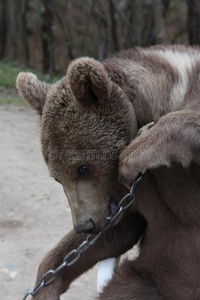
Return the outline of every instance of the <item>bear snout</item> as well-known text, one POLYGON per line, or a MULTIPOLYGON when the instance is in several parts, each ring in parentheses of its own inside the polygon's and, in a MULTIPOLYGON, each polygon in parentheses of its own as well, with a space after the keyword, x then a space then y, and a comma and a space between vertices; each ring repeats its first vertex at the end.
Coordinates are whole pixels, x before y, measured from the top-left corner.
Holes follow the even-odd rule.
POLYGON ((95 226, 94 222, 91 217, 90 219, 81 221, 75 224, 74 225, 74 229, 76 233, 93 233, 95 230, 95 226))

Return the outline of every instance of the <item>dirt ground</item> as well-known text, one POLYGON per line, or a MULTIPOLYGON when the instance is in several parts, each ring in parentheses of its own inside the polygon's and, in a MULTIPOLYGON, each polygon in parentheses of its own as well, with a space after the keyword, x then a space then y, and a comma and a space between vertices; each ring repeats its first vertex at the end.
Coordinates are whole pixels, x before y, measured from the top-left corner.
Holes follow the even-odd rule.
MULTIPOLYGON (((0 300, 21 300, 28 289, 34 288, 35 279, 38 265, 45 253, 55 245, 72 227, 71 217, 66 198, 60 185, 53 180, 48 174, 47 168, 43 160, 40 148, 38 117, 36 113, 25 106, 16 106, 8 104, 9 105, 0 105, 0 300)), ((62 298, 63 300, 94 299, 96 295, 96 280, 97 266, 95 268, 82 276, 72 284, 70 289, 62 298)), ((31 298, 30 295, 27 300, 31 298)))
MULTIPOLYGON (((0 300, 22 300, 26 292, 34 287, 38 265, 44 256, 72 227, 71 216, 67 201, 61 186, 50 177, 46 166, 43 160, 41 152, 39 133, 39 118, 36 113, 24 105, 18 106, 10 104, 1 104, 0 107, 0 300)), ((69 291, 62 296, 60 300, 84 300, 95 299, 97 295, 96 289, 97 279, 97 265, 91 270, 84 274, 71 285, 69 291)), ((126 258, 133 259, 137 257, 138 253, 138 249, 136 245, 133 250, 121 257, 121 261, 126 258)), ((28 296, 27 300, 32 297, 28 296)))

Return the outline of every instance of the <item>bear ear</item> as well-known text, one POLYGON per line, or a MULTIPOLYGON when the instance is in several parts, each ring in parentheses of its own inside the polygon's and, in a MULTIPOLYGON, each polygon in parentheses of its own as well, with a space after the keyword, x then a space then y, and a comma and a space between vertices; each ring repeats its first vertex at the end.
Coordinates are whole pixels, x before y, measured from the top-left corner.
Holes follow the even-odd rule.
POLYGON ((48 90, 51 88, 51 85, 44 82, 38 81, 37 76, 32 73, 26 73, 22 72, 18 74, 16 82, 17 90, 18 88, 19 93, 24 100, 34 109, 42 116, 42 112, 48 90))
POLYGON ((82 106, 86 108, 90 107, 103 108, 105 100, 109 97, 112 89, 112 83, 103 65, 99 62, 89 57, 77 59, 72 62, 68 68, 67 73, 67 79, 69 87, 73 94, 75 98, 82 106))

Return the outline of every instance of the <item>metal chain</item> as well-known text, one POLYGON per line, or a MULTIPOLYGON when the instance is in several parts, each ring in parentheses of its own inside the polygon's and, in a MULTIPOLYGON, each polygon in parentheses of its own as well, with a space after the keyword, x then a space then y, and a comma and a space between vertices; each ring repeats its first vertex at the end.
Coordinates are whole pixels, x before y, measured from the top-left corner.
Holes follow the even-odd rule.
POLYGON ((35 286, 33 290, 27 292, 23 299, 24 300, 28 297, 28 295, 34 296, 41 288, 47 286, 53 282, 57 277, 57 275, 63 268, 72 266, 74 264, 79 260, 82 254, 102 236, 102 234, 110 228, 118 217, 122 212, 122 211, 127 209, 135 200, 135 185, 142 179, 143 173, 140 173, 134 181, 132 185, 131 186, 129 193, 126 194, 120 201, 115 209, 110 215, 107 219, 107 221, 105 227, 96 235, 92 238, 91 239, 91 234, 88 235, 85 241, 84 241, 75 249, 71 251, 65 256, 61 265, 59 266, 54 270, 48 270, 45 274, 44 273, 40 279, 39 283, 35 286), (127 198, 131 198, 129 202, 125 204, 124 202, 125 202, 127 198))

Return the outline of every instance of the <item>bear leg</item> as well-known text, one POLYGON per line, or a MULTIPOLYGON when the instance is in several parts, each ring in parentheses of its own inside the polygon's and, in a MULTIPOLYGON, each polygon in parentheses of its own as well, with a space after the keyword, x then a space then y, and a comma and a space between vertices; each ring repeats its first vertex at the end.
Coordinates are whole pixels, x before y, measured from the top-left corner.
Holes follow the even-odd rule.
POLYGON ((99 295, 98 300, 164 300, 164 297, 160 293, 153 281, 145 273, 138 269, 136 269, 130 261, 125 261, 116 271, 111 281, 107 285, 104 289, 102 293, 99 295))

